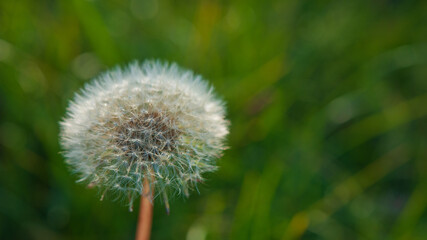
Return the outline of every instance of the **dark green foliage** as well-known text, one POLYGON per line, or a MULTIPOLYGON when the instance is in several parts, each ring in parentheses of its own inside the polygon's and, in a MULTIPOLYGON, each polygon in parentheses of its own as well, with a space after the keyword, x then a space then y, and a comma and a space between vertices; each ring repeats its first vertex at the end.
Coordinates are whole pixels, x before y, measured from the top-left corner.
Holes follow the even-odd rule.
POLYGON ((219 171, 206 177, 207 182, 187 200, 179 198, 171 201, 171 215, 167 216, 161 203, 156 205, 152 239, 426 239, 427 226, 427 1, 378 0, 374 1, 299 1, 295 0, 247 1, 93 0, 52 1, 44 0, 0 0, 0 239, 133 239, 138 213, 129 213, 125 205, 106 199, 101 202, 96 192, 74 182, 78 177, 70 175, 61 155, 58 140, 58 124, 73 93, 102 70, 137 59, 158 58, 173 61, 206 77, 228 104, 228 118, 232 121, 228 144, 230 148, 219 162, 219 171))

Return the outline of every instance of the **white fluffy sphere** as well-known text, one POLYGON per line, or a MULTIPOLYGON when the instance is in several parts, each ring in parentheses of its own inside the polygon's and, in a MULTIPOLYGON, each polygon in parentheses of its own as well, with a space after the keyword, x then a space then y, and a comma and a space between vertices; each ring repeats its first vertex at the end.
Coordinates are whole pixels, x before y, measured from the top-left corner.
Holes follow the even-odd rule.
POLYGON ((189 190, 195 187, 197 183, 203 181, 202 173, 216 170, 216 159, 220 157, 224 147, 224 141, 228 131, 228 122, 225 118, 224 103, 214 95, 213 90, 202 77, 181 69, 175 64, 165 64, 155 61, 147 61, 142 64, 134 63, 123 69, 117 68, 101 75, 86 85, 80 93, 75 95, 68 108, 66 116, 61 123, 61 131, 60 140, 67 162, 82 181, 100 188, 103 194, 113 193, 116 197, 125 197, 131 206, 134 199, 144 193, 143 180, 148 180, 156 195, 162 194, 167 204, 167 192, 183 193, 187 196, 189 190))

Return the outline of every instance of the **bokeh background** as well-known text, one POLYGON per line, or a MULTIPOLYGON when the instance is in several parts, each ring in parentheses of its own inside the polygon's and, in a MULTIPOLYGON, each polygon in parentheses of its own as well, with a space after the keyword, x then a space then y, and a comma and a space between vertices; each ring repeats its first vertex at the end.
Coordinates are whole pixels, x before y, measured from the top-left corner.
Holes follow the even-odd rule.
POLYGON ((228 143, 230 147, 219 162, 220 171, 206 176, 209 180, 187 199, 177 197, 171 204, 171 215, 167 215, 161 203, 155 205, 152 239, 282 239, 427 239, 427 1, 379 0, 346 1, 332 0, 303 1, 299 0, 182 1, 162 0, 0 0, 0 239, 134 239, 138 211, 130 213, 125 204, 107 199, 101 202, 97 191, 76 183, 64 162, 58 142, 59 121, 64 114, 68 101, 81 86, 99 73, 113 66, 131 61, 157 58, 175 62, 206 77, 226 100, 231 127, 228 143))

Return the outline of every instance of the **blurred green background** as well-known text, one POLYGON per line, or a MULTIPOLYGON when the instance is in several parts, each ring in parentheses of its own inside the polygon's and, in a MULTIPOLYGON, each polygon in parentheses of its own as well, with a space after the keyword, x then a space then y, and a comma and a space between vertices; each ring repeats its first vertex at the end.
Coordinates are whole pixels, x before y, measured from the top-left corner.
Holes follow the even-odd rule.
POLYGON ((172 201, 170 217, 160 203, 155 206, 152 239, 282 239, 427 239, 427 1, 380 0, 348 1, 248 0, 242 1, 102 0, 0 0, 0 239, 134 239, 138 211, 130 213, 125 204, 108 200, 100 201, 97 191, 76 183, 64 162, 58 142, 58 122, 64 114, 67 102, 81 86, 99 73, 117 64, 125 64, 130 61, 157 58, 175 62, 207 77, 227 102, 231 131, 228 142, 230 148, 219 162, 220 170, 207 176, 208 181, 187 200, 179 197, 172 201))

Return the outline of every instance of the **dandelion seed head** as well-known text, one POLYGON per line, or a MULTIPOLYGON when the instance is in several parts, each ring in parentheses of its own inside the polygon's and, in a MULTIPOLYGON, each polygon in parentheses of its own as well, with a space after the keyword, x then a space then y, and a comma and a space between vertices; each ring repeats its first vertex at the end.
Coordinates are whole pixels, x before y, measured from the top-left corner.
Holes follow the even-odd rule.
POLYGON ((213 88, 200 76, 180 68, 175 64, 169 64, 156 61, 147 61, 142 64, 134 63, 125 68, 117 68, 101 75, 83 87, 70 103, 65 117, 61 123, 60 141, 67 162, 71 168, 79 177, 79 181, 98 187, 105 194, 111 193, 118 198, 128 199, 131 207, 134 199, 144 193, 143 179, 148 180, 156 196, 163 195, 167 204, 167 192, 187 195, 198 183, 203 181, 202 174, 217 170, 216 161, 222 154, 225 138, 228 133, 228 122, 225 118, 224 104, 213 92, 213 88))

